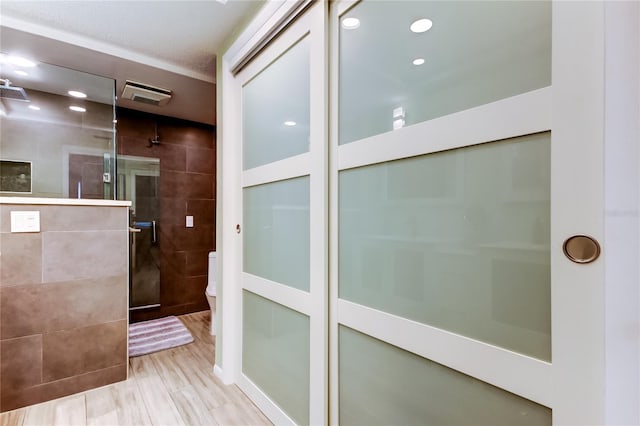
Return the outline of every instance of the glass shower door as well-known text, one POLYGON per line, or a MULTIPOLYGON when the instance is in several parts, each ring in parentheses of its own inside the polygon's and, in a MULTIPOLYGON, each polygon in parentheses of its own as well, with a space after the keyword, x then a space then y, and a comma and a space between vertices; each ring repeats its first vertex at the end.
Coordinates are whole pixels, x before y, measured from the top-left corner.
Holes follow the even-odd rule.
POLYGON ((129 306, 131 310, 155 308, 160 306, 160 249, 158 235, 158 221, 160 214, 159 185, 159 159, 127 156, 119 156, 118 161, 118 199, 132 201, 130 224, 130 295, 129 306))

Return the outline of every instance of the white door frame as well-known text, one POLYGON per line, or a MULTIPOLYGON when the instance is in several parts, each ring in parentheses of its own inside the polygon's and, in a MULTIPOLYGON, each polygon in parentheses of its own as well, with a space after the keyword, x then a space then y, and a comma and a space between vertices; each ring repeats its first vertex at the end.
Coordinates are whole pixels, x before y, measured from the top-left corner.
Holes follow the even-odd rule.
POLYGON ((605 424, 622 425, 640 424, 640 334, 638 330, 640 319, 640 227, 640 119, 640 5, 637 1, 605 2, 605 119, 604 130, 605 214, 604 224, 605 232, 605 291, 603 296, 605 300, 606 420, 605 424))

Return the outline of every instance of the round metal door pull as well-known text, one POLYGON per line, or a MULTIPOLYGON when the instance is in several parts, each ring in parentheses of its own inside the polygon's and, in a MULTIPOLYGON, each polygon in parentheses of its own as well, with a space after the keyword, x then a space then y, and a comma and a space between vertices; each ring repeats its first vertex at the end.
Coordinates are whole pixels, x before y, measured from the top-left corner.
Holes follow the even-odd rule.
POLYGON ((563 243, 563 250, 568 259, 576 263, 583 264, 590 263, 596 260, 599 256, 601 251, 599 243, 594 238, 584 235, 577 235, 569 238, 563 243))

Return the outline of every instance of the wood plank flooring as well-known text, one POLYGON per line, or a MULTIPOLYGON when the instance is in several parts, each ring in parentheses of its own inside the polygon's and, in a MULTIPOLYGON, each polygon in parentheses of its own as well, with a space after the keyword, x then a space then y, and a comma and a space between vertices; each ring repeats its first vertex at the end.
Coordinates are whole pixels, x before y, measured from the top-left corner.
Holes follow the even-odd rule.
POLYGON ((131 426, 146 425, 189 426, 194 425, 213 426, 217 425, 250 426, 272 425, 269 421, 235 385, 225 386, 213 373, 215 338, 208 333, 210 311, 205 311, 179 317, 194 336, 195 341, 188 345, 129 359, 129 380, 63 398, 0 414, 0 426, 131 426))

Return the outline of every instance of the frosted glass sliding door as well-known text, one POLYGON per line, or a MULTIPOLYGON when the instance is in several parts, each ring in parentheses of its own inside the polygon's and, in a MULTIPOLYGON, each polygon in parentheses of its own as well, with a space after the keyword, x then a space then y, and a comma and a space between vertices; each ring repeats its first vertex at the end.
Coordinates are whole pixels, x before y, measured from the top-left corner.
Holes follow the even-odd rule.
POLYGON ((226 209, 224 239, 232 249, 234 274, 222 284, 233 291, 234 334, 233 373, 240 387, 275 424, 475 424, 500 425, 605 424, 603 263, 575 264, 563 254, 563 242, 575 234, 603 238, 602 142, 603 126, 603 6, 601 2, 532 1, 433 1, 337 0, 282 3, 291 13, 269 29, 278 34, 265 45, 256 36, 252 60, 239 59, 233 66, 232 128, 226 141, 232 170, 225 174, 233 206, 226 209))
POLYGON ((324 23, 327 15, 326 4, 320 2, 311 7, 244 68, 237 77, 242 116, 242 150, 241 161, 242 223, 238 228, 242 238, 241 304, 242 308, 241 369, 240 386, 276 424, 327 424, 326 404, 328 341, 327 335, 327 252, 326 175, 327 171, 325 81, 322 55, 311 54, 325 49, 324 23))
POLYGON ((332 359, 332 420, 344 424, 551 424, 553 392, 549 385, 552 373, 551 272, 551 190, 552 124, 551 118, 552 6, 551 1, 479 2, 400 2, 363 0, 359 2, 337 2, 331 18, 335 42, 333 73, 332 185, 332 290, 332 359))

